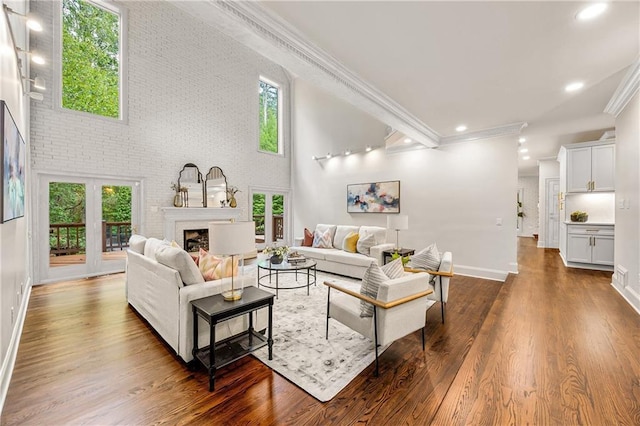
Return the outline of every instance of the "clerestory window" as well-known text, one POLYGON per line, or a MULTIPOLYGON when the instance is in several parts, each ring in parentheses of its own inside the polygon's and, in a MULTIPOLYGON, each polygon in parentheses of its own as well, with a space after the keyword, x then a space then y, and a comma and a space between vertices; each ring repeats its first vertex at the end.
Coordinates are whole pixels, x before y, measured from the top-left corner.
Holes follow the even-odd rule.
POLYGON ((63 108, 119 119, 123 118, 122 103, 122 73, 123 69, 122 50, 123 15, 113 4, 100 1, 76 0, 62 0, 62 79, 61 102, 63 108))
POLYGON ((260 76, 259 83, 259 150, 265 152, 279 154, 283 154, 282 129, 282 92, 279 85, 260 76))

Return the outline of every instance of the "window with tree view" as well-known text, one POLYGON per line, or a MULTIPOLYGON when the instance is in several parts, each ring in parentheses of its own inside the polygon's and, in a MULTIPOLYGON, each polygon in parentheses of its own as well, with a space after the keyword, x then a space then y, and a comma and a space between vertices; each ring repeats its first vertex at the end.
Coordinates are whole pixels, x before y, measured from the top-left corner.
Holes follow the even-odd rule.
POLYGON ((89 1, 79 0, 63 0, 62 5, 62 106, 69 109, 86 112, 108 117, 120 118, 120 69, 121 65, 120 48, 120 15, 89 1))
POLYGON ((278 86, 261 79, 259 82, 259 127, 260 133, 259 150, 272 153, 281 153, 280 132, 280 91, 278 86))

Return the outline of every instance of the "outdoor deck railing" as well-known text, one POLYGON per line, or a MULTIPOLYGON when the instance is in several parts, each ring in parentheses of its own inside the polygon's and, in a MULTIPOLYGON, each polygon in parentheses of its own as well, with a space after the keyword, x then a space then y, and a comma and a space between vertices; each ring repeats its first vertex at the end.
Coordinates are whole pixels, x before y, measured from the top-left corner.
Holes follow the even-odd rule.
MULTIPOLYGON (((272 215, 272 236, 271 241, 276 241, 284 238, 284 219, 283 215, 272 215)), ((253 219, 256 225, 256 236, 262 236, 264 239, 265 229, 265 215, 254 215, 253 219)))
MULTIPOLYGON (((55 256, 70 255, 82 253, 86 253, 86 223, 59 223, 57 224, 50 224, 50 254, 55 256)), ((117 251, 123 250, 127 248, 129 239, 131 235, 131 222, 110 222, 102 221, 102 252, 117 251)))

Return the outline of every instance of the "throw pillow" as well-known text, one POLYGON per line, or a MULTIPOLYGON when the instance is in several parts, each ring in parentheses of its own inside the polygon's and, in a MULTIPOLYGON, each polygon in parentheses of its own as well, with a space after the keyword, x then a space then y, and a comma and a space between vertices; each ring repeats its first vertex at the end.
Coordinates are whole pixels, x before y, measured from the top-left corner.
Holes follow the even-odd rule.
POLYGON ((371 234, 363 238, 358 239, 357 244, 357 252, 368 256, 370 255, 370 250, 376 243, 375 236, 371 234))
POLYGON ((217 266, 214 272, 214 279, 220 279, 238 275, 238 265, 239 259, 236 257, 225 257, 217 266))
POLYGON ((185 285, 195 284, 204 282, 204 278, 188 253, 180 248, 173 247, 168 245, 165 245, 158 248, 155 253, 157 262, 176 270, 179 272, 181 279, 185 285))
MULTIPOLYGON (((377 298, 379 288, 381 284, 388 280, 388 278, 382 270, 376 263, 372 263, 365 272, 362 280, 360 293, 373 299, 377 298)), ((372 304, 364 301, 360 301, 360 309, 361 307, 360 317, 372 317, 374 308, 372 304)))
POLYGON ((405 273, 404 271, 404 267, 402 263, 402 259, 400 257, 388 263, 381 268, 382 270, 389 279, 395 279, 403 277, 405 273))
POLYGON ((441 261, 441 257, 436 244, 434 243, 410 257, 412 267, 425 269, 427 270, 438 271, 440 266, 441 261))
POLYGON ((199 256, 198 267, 201 274, 205 281, 210 281, 218 279, 216 273, 216 269, 223 259, 212 254, 209 254, 205 249, 199 249, 199 256))
POLYGON ((311 247, 313 243, 314 237, 313 233, 308 229, 304 227, 304 237, 303 241, 302 246, 307 247, 311 247))
POLYGON ((332 243, 332 234, 330 230, 328 230, 323 233, 318 232, 320 231, 315 231, 314 236, 312 247, 319 248, 333 248, 332 243))
POLYGON ((345 252, 356 253, 357 251, 357 243, 359 239, 359 234, 354 232, 350 232, 344 239, 342 246, 342 250, 347 251, 345 252))
POLYGON ((129 240, 129 249, 137 253, 142 254, 144 253, 144 248, 147 241, 147 238, 141 235, 132 234, 129 240))

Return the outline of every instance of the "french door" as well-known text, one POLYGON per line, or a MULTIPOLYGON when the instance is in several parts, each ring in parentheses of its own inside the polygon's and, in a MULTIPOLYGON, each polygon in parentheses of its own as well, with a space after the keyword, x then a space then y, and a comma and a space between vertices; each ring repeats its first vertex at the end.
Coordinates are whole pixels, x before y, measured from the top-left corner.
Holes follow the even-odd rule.
POLYGON ((37 234, 37 268, 36 283, 42 283, 82 278, 91 276, 124 271, 129 237, 132 233, 139 232, 140 222, 140 180, 130 179, 48 175, 43 174, 38 177, 38 212, 35 227, 37 234))
POLYGON ((256 231, 256 247, 260 250, 275 243, 289 244, 290 237, 289 232, 290 226, 289 203, 289 193, 285 190, 252 187, 250 190, 250 196, 252 216, 251 220, 255 221, 256 231))

